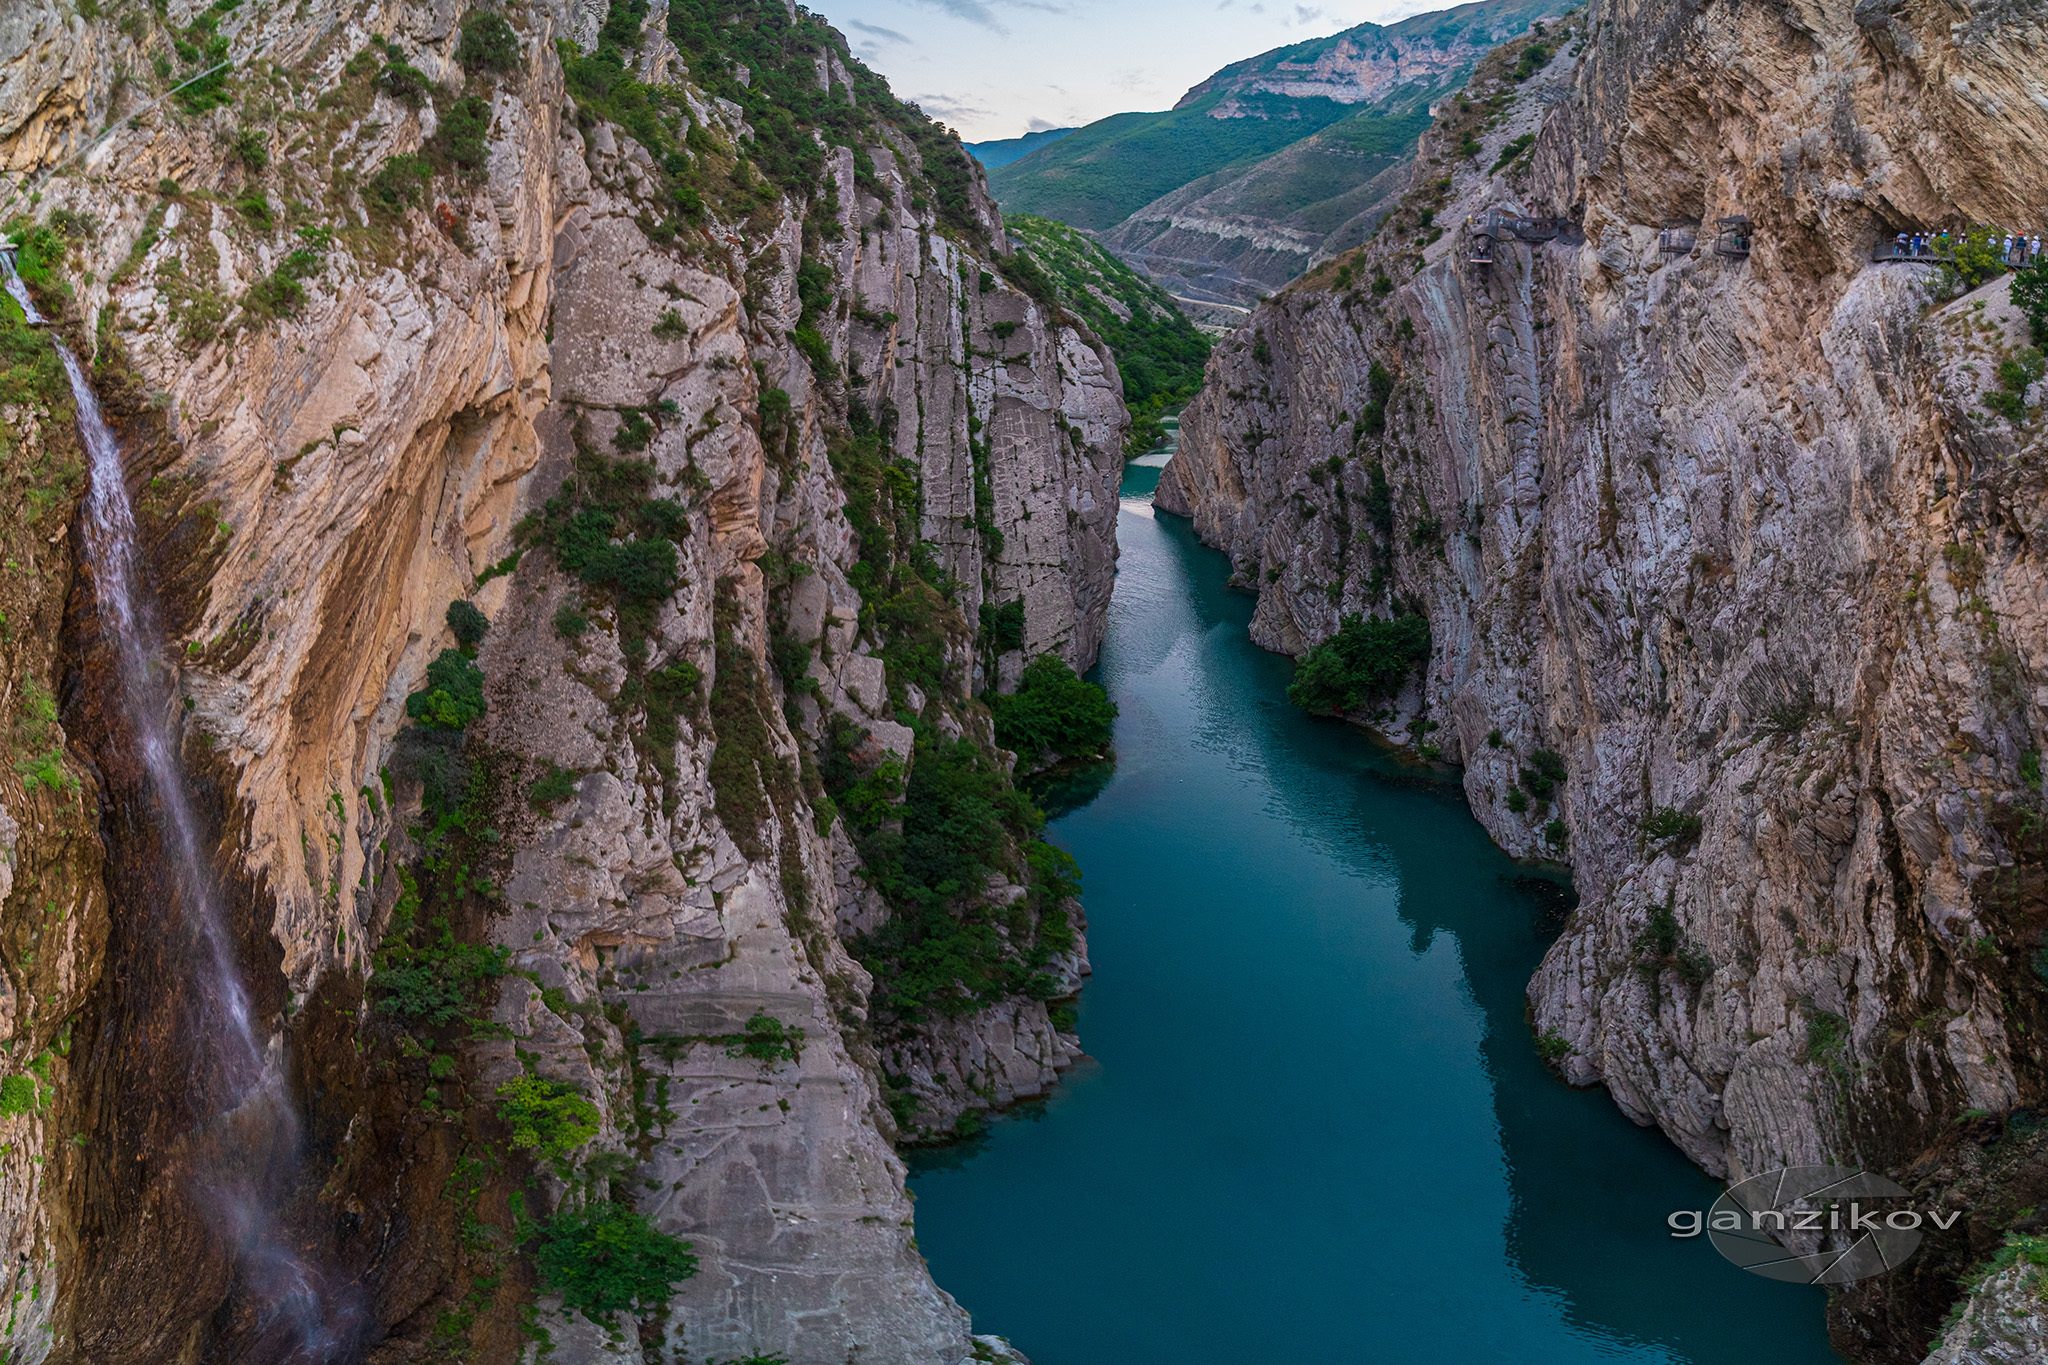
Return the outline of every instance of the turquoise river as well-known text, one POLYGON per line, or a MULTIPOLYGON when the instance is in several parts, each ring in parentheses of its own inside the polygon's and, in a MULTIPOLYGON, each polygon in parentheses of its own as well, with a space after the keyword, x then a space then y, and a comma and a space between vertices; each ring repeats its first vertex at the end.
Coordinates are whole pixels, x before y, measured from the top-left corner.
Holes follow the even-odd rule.
POLYGON ((1630 1123, 1602 1090, 1572 1092, 1537 1058, 1524 1019, 1524 986, 1565 913, 1564 888, 1501 855, 1467 811, 1455 781, 1399 763, 1351 728, 1298 714, 1283 698, 1292 664, 1248 643, 1251 599, 1226 589, 1227 562, 1149 504, 1158 469, 1137 464, 1125 476, 1119 572, 1099 677, 1119 706, 1116 773, 1095 797, 1051 826, 1084 869, 1094 974, 1079 1009, 1088 1056, 1049 1101, 997 1119, 977 1141, 918 1157, 913 1169, 919 1243, 938 1281, 973 1312, 976 1331, 1001 1333, 1038 1365, 1274 1365, 1278 1362, 1688 1362, 1694 1365, 1811 1365, 1834 1361, 1822 1327, 1823 1291, 1761 1280, 1722 1262, 1704 1241, 1670 1237, 1667 1213, 1708 1207, 1719 1188, 1656 1132, 1630 1123))

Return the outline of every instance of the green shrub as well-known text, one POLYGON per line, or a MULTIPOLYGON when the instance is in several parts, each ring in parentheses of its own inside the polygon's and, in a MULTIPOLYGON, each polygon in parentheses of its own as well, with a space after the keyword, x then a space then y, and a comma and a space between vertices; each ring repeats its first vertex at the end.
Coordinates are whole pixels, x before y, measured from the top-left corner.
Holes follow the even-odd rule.
POLYGON ((1673 970, 1683 981, 1696 988, 1710 978, 1714 969, 1713 961, 1704 950, 1686 940, 1676 918, 1673 900, 1667 898, 1666 903, 1651 905, 1644 929, 1639 933, 1636 946, 1643 958, 1646 971, 1652 974, 1666 968, 1673 970))
POLYGON ((418 204, 433 173, 431 164, 424 158, 413 154, 399 154, 387 158, 372 177, 364 185, 365 200, 370 206, 392 215, 402 214, 408 207, 418 204))
POLYGON ((457 649, 442 651, 428 667, 425 687, 407 697, 406 712, 411 719, 426 727, 451 731, 460 730, 485 713, 484 675, 474 662, 457 649))
POLYGON ((980 631, 991 652, 998 655, 1022 649, 1024 644, 1026 621, 1026 608, 1022 598, 999 605, 989 602, 982 603, 978 611, 980 631))
POLYGON ((478 1007, 483 984, 509 973, 509 948, 456 942, 445 918, 437 921, 438 934, 425 948, 397 944, 380 953, 380 961, 372 980, 379 994, 380 1007, 408 1025, 442 1027, 469 1016, 478 1007))
POLYGON ((2005 272, 2005 263, 2001 248, 2002 232, 1981 225, 1958 234, 1954 239, 1953 259, 1942 266, 1944 279, 1951 291, 1973 290, 2005 272))
POLYGON ((1699 816, 1687 814, 1672 807, 1662 807, 1654 810, 1641 821, 1640 829, 1645 839, 1653 843, 1690 842, 1698 839, 1702 831, 1702 821, 1699 816))
POLYGON ((431 92, 432 85, 425 73, 401 60, 393 59, 386 64, 374 81, 376 87, 397 101, 415 110, 422 108, 431 92))
POLYGON ((521 46, 517 33, 502 15, 484 10, 475 10, 465 17, 461 26, 461 36, 456 53, 457 62, 472 74, 483 73, 509 74, 517 68, 521 55, 521 46))
POLYGON ((537 809, 545 811, 574 795, 578 784, 578 774, 573 770, 562 768, 549 759, 545 773, 531 784, 529 795, 530 803, 537 809))
POLYGON ((237 130, 231 142, 231 148, 234 154, 251 172, 260 173, 266 169, 270 160, 268 135, 258 128, 244 127, 237 130))
POLYGON ((1517 159, 1532 146, 1535 140, 1535 134, 1529 133, 1513 139, 1504 146, 1500 155, 1490 169, 1489 174, 1497 173, 1517 159))
POLYGON ((1511 785, 1508 790, 1505 801, 1508 810, 1516 814, 1525 813, 1529 808, 1530 802, 1527 794, 1517 786, 1511 785))
POLYGON ((303 309, 307 295, 303 285, 282 268, 255 282, 244 297, 244 308, 252 317, 263 320, 295 316, 303 309))
POLYGON ((1430 652, 1430 633, 1427 618, 1419 613, 1411 613, 1388 620, 1366 619, 1356 614, 1344 617, 1336 635, 1302 655, 1287 694, 1290 702, 1307 711, 1329 714, 1352 714, 1397 694, 1411 673, 1427 664, 1430 652))
POLYGON ((1100 754, 1109 747, 1117 709, 1102 687, 1079 678, 1058 654, 1046 653, 1034 658, 1025 668, 1016 694, 990 697, 996 743, 1018 753, 1027 767, 1035 767, 1042 756, 1050 752, 1069 757, 1100 754))
POLYGON ((1530 795, 1538 799, 1548 799, 1557 786, 1566 779, 1567 771, 1563 757, 1554 751, 1539 748, 1531 757, 1529 765, 1521 767, 1518 775, 1521 785, 1530 795))
POLYGON ((566 640, 574 640, 586 632, 590 624, 588 617, 572 604, 565 603, 556 610, 553 619, 553 626, 558 636, 566 640))
POLYGON ((591 1203, 580 1209, 559 1211, 538 1228, 535 1262, 546 1288, 563 1296, 564 1305, 597 1323, 621 1311, 658 1312, 666 1305, 674 1284, 695 1276, 697 1263, 688 1243, 654 1229, 643 1216, 614 1203, 591 1203))
POLYGON ((53 749, 49 752, 16 762, 16 771, 23 781, 25 790, 31 792, 39 787, 54 792, 76 792, 80 787, 79 779, 66 769, 61 749, 53 749))
POLYGON ((1562 851, 1568 841, 1569 831, 1562 818, 1554 818, 1544 825, 1543 833, 1546 843, 1555 849, 1562 851))
POLYGON ((2015 272, 2010 287, 2010 299, 2029 319, 2033 342, 2039 347, 2048 348, 2048 255, 2034 258, 2026 267, 2015 272))
POLYGON ((513 1147, 533 1150, 542 1158, 555 1161, 596 1136, 600 1129, 600 1111, 588 1099, 561 1083, 526 1074, 496 1088, 498 1116, 511 1127, 513 1147))
POLYGON ((488 617, 470 601, 459 599, 450 602, 445 614, 446 623, 460 646, 466 651, 472 652, 483 639, 489 628, 488 617))
POLYGON ((1047 941, 1048 928, 1060 942, 1071 942, 1071 929, 1052 910, 1075 883, 1071 862, 1025 848, 1034 901, 1039 907, 1038 942, 1033 944, 1029 916, 1000 933, 995 918, 1022 907, 991 907, 981 898, 989 874, 1013 869, 1012 847, 1029 842, 1042 822, 1038 812, 982 750, 969 740, 919 739, 900 807, 889 803, 903 777, 901 766, 885 760, 857 778, 848 756, 853 736, 837 730, 831 751, 821 757, 821 771, 876 885, 895 912, 882 928, 853 942, 855 954, 875 977, 876 1006, 894 1019, 914 1024, 934 1013, 958 1018, 1030 988, 1055 943, 1047 941))
POLYGON ((442 113, 440 124, 428 148, 463 178, 473 182, 484 179, 488 157, 488 135, 492 111, 490 102, 479 97, 469 96, 457 101, 442 113))
POLYGON ((1555 1030, 1547 1030, 1536 1038, 1536 1049, 1539 1055, 1544 1061, 1555 1064, 1572 1055, 1575 1050, 1570 1042, 1555 1030))
POLYGON ((16 1073, 0 1079, 0 1117, 16 1117, 33 1113, 38 1109, 40 1101, 38 1085, 34 1077, 25 1073, 16 1073))
POLYGON ((235 201, 235 207, 242 215, 261 231, 268 232, 274 229, 274 215, 266 195, 260 190, 253 190, 235 201))
POLYGON ((1809 1004, 1803 1006, 1806 1022, 1806 1035, 1803 1060, 1816 1061, 1835 1069, 1839 1066, 1847 1051, 1850 1031, 1847 1019, 1841 1015, 1809 1004))
POLYGON ((2017 426, 2026 421, 2025 395, 2032 384, 2040 379, 2048 365, 2039 349, 2028 348, 2000 362, 1995 373, 2000 388, 1986 394, 1984 401, 1987 406, 2017 426))
POLYGON ((788 1027, 765 1011, 758 1009, 746 1022, 742 1038, 728 1048, 728 1056, 744 1056, 769 1064, 784 1060, 793 1062, 799 1060, 805 1032, 801 1027, 788 1027))

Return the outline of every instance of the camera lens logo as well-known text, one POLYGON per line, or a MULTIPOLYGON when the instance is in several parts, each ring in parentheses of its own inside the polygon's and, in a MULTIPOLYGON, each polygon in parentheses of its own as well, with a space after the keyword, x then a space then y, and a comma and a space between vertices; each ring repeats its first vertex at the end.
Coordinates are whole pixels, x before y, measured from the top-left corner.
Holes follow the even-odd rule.
POLYGON ((1909 1191, 1881 1175, 1842 1166, 1801 1166, 1760 1174, 1730 1187, 1704 1215, 1696 1211, 1673 1212, 1667 1221, 1676 1237, 1694 1237, 1704 1230, 1717 1251, 1734 1265, 1768 1278, 1806 1284, 1841 1285, 1896 1269, 1917 1251, 1926 1223, 1946 1230, 1960 1218, 1961 1212, 1924 1214, 1908 1205, 1909 1191))

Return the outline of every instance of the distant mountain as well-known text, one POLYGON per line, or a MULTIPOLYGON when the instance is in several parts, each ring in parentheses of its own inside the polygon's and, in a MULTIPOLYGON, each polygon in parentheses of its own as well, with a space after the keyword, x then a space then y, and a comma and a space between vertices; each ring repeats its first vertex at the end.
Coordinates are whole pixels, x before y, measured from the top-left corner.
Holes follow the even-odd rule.
POLYGON ((1077 130, 1073 128, 1058 128, 1037 131, 1015 138, 964 144, 965 149, 989 171, 1004 166, 1032 152, 1077 130))
POLYGON ((1399 190, 1433 102, 1462 85, 1476 61, 1496 46, 1573 7, 1572 0, 1482 0, 1386 26, 1364 24, 1325 38, 1273 50, 1225 68, 1190 89, 1170 112, 1112 115, 991 171, 989 180, 1006 213, 1030 213, 1091 230, 1120 255, 1142 267, 1183 301, 1246 305, 1295 277, 1316 260, 1361 243, 1399 190))

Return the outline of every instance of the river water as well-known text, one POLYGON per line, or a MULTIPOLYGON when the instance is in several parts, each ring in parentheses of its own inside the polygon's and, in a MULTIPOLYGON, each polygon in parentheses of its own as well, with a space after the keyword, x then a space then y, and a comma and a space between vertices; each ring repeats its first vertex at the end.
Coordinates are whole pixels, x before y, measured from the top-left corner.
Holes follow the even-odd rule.
POLYGON ((1251 598, 1226 590, 1227 561, 1149 505, 1159 459, 1128 469, 1119 528, 1122 554, 1099 677, 1119 706, 1116 774, 1093 800, 1051 826, 1084 869, 1094 975, 1080 1002, 1080 1036, 1091 1054, 1047 1103, 1000 1118, 974 1143, 918 1157, 913 1169, 918 1239, 937 1280, 973 1312, 976 1331, 1004 1334, 1037 1365, 1267 1365, 1271 1362, 1687 1362, 1691 1365, 1812 1365, 1835 1361, 1822 1328, 1823 1290, 1762 1280, 1722 1262, 1705 1241, 1670 1237, 1667 1213, 1708 1207, 1720 1188, 1659 1135, 1629 1123, 1603 1091, 1572 1092, 1536 1057, 1524 1019, 1524 985, 1562 919, 1567 891, 1499 854, 1466 809, 1456 781, 1399 764, 1349 727, 1299 714, 1283 698, 1292 664, 1248 643, 1251 598))

